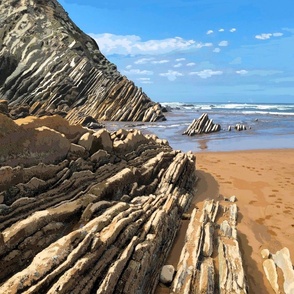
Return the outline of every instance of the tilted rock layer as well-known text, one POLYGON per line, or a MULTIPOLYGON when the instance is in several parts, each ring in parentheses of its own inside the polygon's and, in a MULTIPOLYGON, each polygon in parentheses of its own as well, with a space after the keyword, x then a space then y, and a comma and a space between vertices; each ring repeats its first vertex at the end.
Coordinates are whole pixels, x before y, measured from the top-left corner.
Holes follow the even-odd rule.
POLYGON ((0 113, 0 263, 3 270, 0 271, 0 293, 153 293, 158 282, 160 271, 169 252, 179 227, 181 217, 192 200, 195 177, 195 159, 193 155, 172 150, 168 143, 153 136, 144 136, 141 132, 134 130, 129 131, 121 130, 111 133, 104 129, 94 132, 90 132, 78 126, 72 126, 63 118, 56 116, 38 118, 30 117, 14 121, 0 113))
POLYGON ((105 120, 130 121, 155 121, 164 119, 160 105, 156 104, 149 99, 143 91, 118 72, 115 65, 111 63, 103 56, 94 40, 79 29, 70 19, 67 14, 56 0, 6 0, 0 2, 0 99, 8 100, 11 110, 12 118, 23 117, 29 114, 40 115, 47 113, 56 113, 65 116, 72 122, 80 122, 84 117, 91 116, 96 119, 105 120))
POLYGON ((182 249, 181 254, 177 268, 177 272, 172 284, 170 293, 179 294, 205 293, 212 294, 217 293, 226 294, 237 293, 244 294, 248 293, 248 288, 242 260, 241 251, 239 245, 236 226, 237 220, 237 208, 236 204, 227 204, 206 200, 202 211, 195 208, 193 210, 186 234, 185 243, 182 249), (217 223, 224 219, 219 226, 217 223))
POLYGON ((207 113, 203 113, 198 119, 194 119, 193 121, 188 127, 183 134, 184 135, 192 136, 197 135, 204 133, 206 133, 217 132, 221 130, 221 126, 218 124, 214 124, 213 120, 209 118, 207 113))

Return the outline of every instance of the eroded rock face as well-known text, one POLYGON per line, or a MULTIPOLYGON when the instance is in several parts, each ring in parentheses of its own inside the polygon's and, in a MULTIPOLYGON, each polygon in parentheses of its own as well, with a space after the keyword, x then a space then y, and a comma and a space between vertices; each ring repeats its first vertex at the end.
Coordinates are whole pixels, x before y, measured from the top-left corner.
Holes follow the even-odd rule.
POLYGON ((179 294, 202 293, 224 293, 240 293, 244 294, 248 292, 245 274, 235 226, 236 225, 232 214, 233 210, 229 208, 236 204, 230 204, 222 203, 206 200, 202 211, 194 207, 186 234, 185 241, 177 267, 176 274, 172 284, 170 293, 179 294), (223 230, 217 222, 216 217, 218 215, 225 219, 226 227, 231 229, 223 230))
POLYGON ((190 125, 188 127, 183 134, 184 135, 192 136, 197 135, 204 133, 206 133, 217 132, 221 130, 221 126, 219 124, 215 124, 211 118, 210 120, 207 113, 203 113, 198 119, 194 119, 190 125))
MULTIPOLYGON (((1 119, 6 128, 0 130, 0 146, 6 140, 12 140, 12 134, 23 135, 25 142, 20 140, 17 146, 5 144, 7 153, 1 157, 0 178, 0 264, 5 270, 0 271, 0 293, 152 293, 157 285, 162 267, 168 254, 178 229, 181 217, 188 207, 193 195, 192 189, 195 182, 195 159, 193 155, 175 151, 165 142, 153 136, 145 136, 137 131, 118 131, 110 134, 105 130, 85 136, 88 131, 69 125, 67 121, 57 116, 50 117, 52 129, 39 124, 47 118, 31 118, 14 122, 3 114, 1 119), (27 134, 40 134, 40 142, 43 142, 43 131, 48 135, 46 140, 56 136, 67 148, 62 158, 56 158, 52 161, 38 163, 32 160, 24 150, 37 138, 27 134)), ((52 145, 47 142, 41 146, 38 142, 38 158, 52 150, 52 145)), ((56 141, 55 148, 60 145, 56 141)))
MULTIPOLYGON (((0 99, 9 101, 10 113, 13 118, 25 117, 30 114, 37 115, 42 115, 51 113, 65 116, 72 122, 81 123, 87 118, 91 117, 95 119, 125 121, 155 121, 164 119, 160 106, 151 101, 142 90, 118 72, 115 65, 111 63, 103 56, 94 40, 82 32, 70 19, 67 14, 56 0, 6 0, 0 2, 0 99)), ((0 102, 0 112, 6 112, 5 103, 0 102)))
POLYGON ((294 293, 294 271, 292 263, 290 256, 290 253, 288 248, 284 247, 284 248, 274 254, 273 259, 275 263, 282 271, 284 279, 284 281, 283 285, 285 293, 294 293))

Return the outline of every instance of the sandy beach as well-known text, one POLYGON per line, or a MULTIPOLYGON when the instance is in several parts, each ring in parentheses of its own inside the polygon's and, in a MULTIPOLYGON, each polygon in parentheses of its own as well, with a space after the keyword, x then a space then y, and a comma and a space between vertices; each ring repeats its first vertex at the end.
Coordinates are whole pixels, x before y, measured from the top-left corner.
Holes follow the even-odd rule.
POLYGON ((286 246, 290 251, 292 263, 294 259, 294 171, 294 149, 286 149, 282 150, 268 150, 225 152, 204 152, 196 153, 196 164, 199 181, 197 186, 198 190, 195 199, 194 205, 199 205, 203 200, 208 198, 217 200, 234 195, 238 198, 237 204, 239 209, 238 220, 238 232, 240 245, 244 260, 244 265, 248 280, 250 293, 274 293, 265 277, 262 267, 262 258, 260 253, 262 249, 267 248, 272 254, 286 246))

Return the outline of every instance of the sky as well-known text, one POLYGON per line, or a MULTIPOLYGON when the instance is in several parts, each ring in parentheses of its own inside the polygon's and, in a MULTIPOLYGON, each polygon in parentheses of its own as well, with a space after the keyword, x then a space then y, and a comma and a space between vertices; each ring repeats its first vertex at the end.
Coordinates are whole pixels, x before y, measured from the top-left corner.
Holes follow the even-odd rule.
POLYGON ((112 62, 117 65, 118 70, 142 89, 153 100, 159 102, 218 102, 273 103, 294 103, 294 0, 266 0, 158 0, 60 0, 59 2, 69 14, 70 18, 86 33, 95 39, 102 53, 112 62))

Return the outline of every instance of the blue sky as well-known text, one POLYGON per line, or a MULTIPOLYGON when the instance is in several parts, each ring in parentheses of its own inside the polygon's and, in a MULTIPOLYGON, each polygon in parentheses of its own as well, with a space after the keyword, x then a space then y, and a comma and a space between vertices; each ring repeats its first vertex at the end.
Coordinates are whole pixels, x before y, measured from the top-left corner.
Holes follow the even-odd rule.
POLYGON ((294 103, 294 0, 267 1, 263 0, 151 0, 127 0, 123 1, 113 0, 59 0, 61 4, 75 23, 86 33, 92 36, 97 42, 101 51, 109 60, 117 65, 119 71, 140 86, 151 99, 161 102, 174 101, 197 102, 277 102, 294 103))

